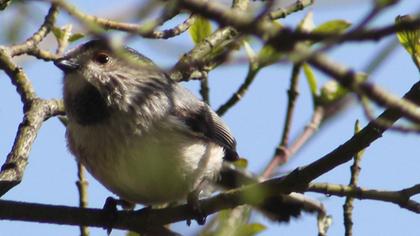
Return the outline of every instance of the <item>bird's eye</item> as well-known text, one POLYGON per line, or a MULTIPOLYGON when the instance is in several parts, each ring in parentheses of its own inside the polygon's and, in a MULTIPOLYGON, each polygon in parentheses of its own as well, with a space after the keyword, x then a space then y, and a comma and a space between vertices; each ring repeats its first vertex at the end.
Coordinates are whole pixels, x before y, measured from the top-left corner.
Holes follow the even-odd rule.
POLYGON ((103 52, 99 52, 101 53, 97 53, 94 57, 95 58, 93 58, 96 63, 101 64, 106 64, 110 61, 110 57, 108 56, 109 55, 103 52))

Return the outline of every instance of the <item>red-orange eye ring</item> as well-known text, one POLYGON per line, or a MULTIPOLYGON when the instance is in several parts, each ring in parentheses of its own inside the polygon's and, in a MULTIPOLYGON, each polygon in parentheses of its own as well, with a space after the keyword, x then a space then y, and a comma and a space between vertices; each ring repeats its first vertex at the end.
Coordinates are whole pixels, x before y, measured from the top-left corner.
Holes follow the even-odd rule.
POLYGON ((101 64, 103 65, 108 63, 110 60, 110 59, 109 55, 103 52, 100 52, 95 54, 94 58, 93 58, 96 63, 101 64))

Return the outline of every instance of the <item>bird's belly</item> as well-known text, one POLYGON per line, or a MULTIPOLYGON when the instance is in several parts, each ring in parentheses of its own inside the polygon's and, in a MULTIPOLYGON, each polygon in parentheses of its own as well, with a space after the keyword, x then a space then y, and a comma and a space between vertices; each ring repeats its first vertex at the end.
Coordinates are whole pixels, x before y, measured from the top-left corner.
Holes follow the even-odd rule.
MULTIPOLYGON (((110 190, 122 198, 126 200, 147 205, 156 204, 185 200, 187 194, 194 190, 205 179, 211 179, 215 178, 221 167, 224 151, 220 146, 197 139, 174 133, 170 135, 158 132, 154 132, 143 137, 135 137, 118 145, 115 144, 99 147, 79 158, 94 177, 110 190)), ((116 139, 114 142, 123 141, 116 139)))

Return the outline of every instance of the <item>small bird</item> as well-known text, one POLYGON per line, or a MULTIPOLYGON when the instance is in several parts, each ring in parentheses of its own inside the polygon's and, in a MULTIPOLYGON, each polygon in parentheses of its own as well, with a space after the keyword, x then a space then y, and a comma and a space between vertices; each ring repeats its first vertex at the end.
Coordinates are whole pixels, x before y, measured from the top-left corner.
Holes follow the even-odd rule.
POLYGON ((120 50, 115 50, 108 40, 101 39, 90 41, 72 50, 53 63, 64 72, 64 84, 63 93, 65 108, 68 119, 66 136, 69 149, 79 162, 83 164, 92 175, 108 189, 126 201, 148 205, 153 205, 186 200, 189 193, 205 188, 206 184, 217 179, 224 160, 229 161, 237 161, 236 142, 229 129, 218 115, 205 103, 197 98, 189 91, 174 81, 149 59, 131 48, 125 46, 120 50))
MULTIPOLYGON (((231 132, 218 115, 205 103, 196 98, 193 94, 174 81, 148 58, 129 47, 114 48, 107 39, 99 39, 90 41, 72 50, 53 63, 64 72, 64 83, 63 94, 66 114, 68 118, 66 137, 69 149, 75 156, 99 182, 126 202, 150 206, 187 201, 195 214, 198 224, 204 224, 205 218, 198 203, 198 197, 201 192, 211 193, 213 183, 226 188, 232 188, 256 182, 255 178, 246 176, 236 170, 223 165, 223 161, 231 162, 239 159, 236 149, 236 142, 231 132)), ((302 210, 310 212, 314 211, 298 198, 282 194, 266 199, 256 206, 261 212, 273 220, 282 222, 298 216, 302 210)))

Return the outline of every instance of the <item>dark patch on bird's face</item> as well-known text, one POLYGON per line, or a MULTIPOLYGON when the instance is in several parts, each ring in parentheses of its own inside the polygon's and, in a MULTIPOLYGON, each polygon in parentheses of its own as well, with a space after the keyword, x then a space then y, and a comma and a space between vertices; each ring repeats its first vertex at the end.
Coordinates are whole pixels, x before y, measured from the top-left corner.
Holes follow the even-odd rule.
POLYGON ((74 117, 75 121, 81 125, 92 125, 101 123, 105 121, 110 115, 110 109, 107 105, 104 98, 94 86, 88 84, 82 89, 76 93, 71 97, 65 100, 65 106, 68 113, 73 117, 74 117))

